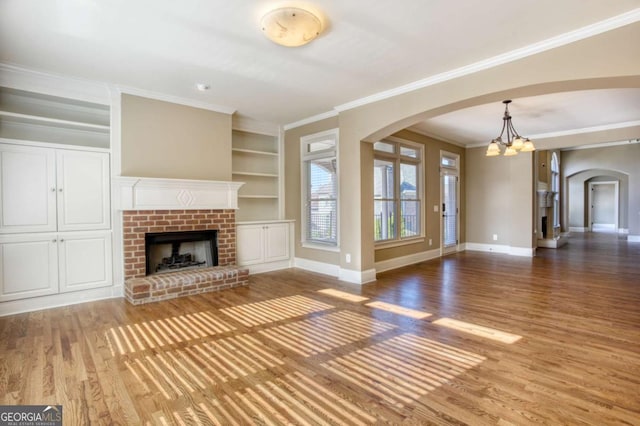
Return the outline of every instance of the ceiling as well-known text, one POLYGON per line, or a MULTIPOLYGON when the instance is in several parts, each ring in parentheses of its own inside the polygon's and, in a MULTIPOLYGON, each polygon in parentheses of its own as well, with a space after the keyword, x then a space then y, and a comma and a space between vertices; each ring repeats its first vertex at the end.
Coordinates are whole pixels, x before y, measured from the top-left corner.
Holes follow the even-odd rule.
MULTIPOLYGON (((0 62, 51 73, 83 78, 227 107, 236 110, 240 117, 281 125, 325 113, 341 105, 540 42, 639 8, 640 0, 483 0, 407 0, 400 2, 361 0, 326 0, 314 2, 279 2, 259 0, 226 1, 218 0, 0 0, 0 62), (276 5, 308 5, 321 15, 325 29, 317 40, 298 49, 277 46, 262 35, 259 25, 261 16, 276 5), (212 86, 207 92, 197 91, 196 82, 212 86)), ((606 91, 565 93, 514 100, 512 111, 516 128, 525 136, 640 120, 640 91, 610 90, 606 91), (596 98, 601 107, 592 109, 596 98)), ((416 130, 464 144, 482 144, 498 134, 504 107, 498 103, 456 111, 418 124, 416 130)))

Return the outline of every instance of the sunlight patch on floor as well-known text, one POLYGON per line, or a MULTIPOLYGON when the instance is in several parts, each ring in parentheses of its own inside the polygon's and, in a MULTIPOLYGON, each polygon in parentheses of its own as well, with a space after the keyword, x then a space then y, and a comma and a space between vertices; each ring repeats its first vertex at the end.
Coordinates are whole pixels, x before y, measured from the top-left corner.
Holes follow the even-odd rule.
POLYGON ((220 311, 239 322, 249 327, 266 324, 313 313, 334 308, 335 307, 303 296, 296 295, 247 304, 221 309, 220 311))
POLYGON ((306 357, 329 351, 335 348, 368 338, 376 334, 395 329, 394 325, 351 312, 341 311, 275 327, 259 331, 261 334, 278 344, 294 352, 306 357))
POLYGON ((236 328, 207 312, 201 312, 174 317, 171 317, 129 325, 109 328, 105 334, 111 348, 112 355, 122 355, 189 341, 224 333, 235 330, 236 328))
POLYGON ((321 365, 339 377, 355 384, 374 396, 396 407, 401 408, 461 374, 485 360, 482 356, 431 340, 410 334, 403 334, 388 340, 356 351, 347 355, 327 361, 321 365))
POLYGON ((510 344, 520 340, 522 336, 509 333, 499 330, 453 319, 449 318, 441 318, 431 323, 485 338, 486 338, 504 343, 510 344))
POLYGON ((423 319, 428 317, 433 314, 426 312, 403 307, 398 305, 388 303, 380 301, 373 301, 375 302, 366 303, 365 305, 373 308, 382 310, 386 311, 400 315, 406 316, 417 319, 423 319))
POLYGON ((334 289, 328 288, 326 289, 318 290, 318 293, 320 293, 352 302, 359 302, 364 301, 369 299, 369 298, 352 294, 334 289))

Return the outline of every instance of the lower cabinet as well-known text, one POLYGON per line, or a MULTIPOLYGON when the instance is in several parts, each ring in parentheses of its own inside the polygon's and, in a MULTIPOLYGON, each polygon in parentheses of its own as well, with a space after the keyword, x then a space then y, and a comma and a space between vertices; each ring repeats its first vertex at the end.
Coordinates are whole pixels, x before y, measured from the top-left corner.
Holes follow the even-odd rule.
POLYGON ((7 301, 101 287, 112 284, 111 244, 111 231, 88 231, 79 232, 15 234, 0 236, 0 301, 7 301))
POLYGON ((292 225, 293 221, 268 221, 266 222, 259 222, 239 223, 237 226, 237 262, 239 266, 248 266, 251 272, 254 273, 286 268, 291 266, 291 238, 293 234, 292 225))

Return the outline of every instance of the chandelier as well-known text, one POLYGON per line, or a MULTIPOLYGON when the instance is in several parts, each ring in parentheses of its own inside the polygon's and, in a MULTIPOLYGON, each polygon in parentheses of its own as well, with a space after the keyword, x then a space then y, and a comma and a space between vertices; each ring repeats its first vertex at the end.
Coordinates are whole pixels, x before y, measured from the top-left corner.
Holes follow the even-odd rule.
POLYGON ((503 125, 500 135, 491 141, 487 148, 486 156, 498 156, 501 152, 501 146, 505 147, 503 156, 510 156, 517 155, 518 151, 525 152, 530 152, 535 151, 534 145, 529 138, 525 138, 519 135, 512 123, 512 118, 509 112, 508 107, 512 100, 504 100, 505 108, 503 119, 503 125), (506 139, 502 139, 506 130, 506 139))

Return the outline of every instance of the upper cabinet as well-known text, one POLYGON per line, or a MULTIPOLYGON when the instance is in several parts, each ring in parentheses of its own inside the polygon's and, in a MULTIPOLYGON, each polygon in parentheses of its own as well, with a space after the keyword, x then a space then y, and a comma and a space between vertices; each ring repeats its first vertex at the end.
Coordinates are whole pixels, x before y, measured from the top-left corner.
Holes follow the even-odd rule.
POLYGON ((106 229, 110 228, 109 161, 108 153, 45 148, 6 144, 0 144, 0 233, 14 233, 72 231, 106 229))
POLYGON ((0 87, 0 138, 37 142, 52 143, 87 147, 108 149, 110 145, 110 106, 31 92, 4 87, 0 87))
POLYGON ((237 221, 241 222, 279 219, 282 199, 281 194, 281 187, 282 179, 279 140, 277 136, 268 135, 237 130, 233 130, 232 137, 232 171, 233 181, 246 183, 240 188, 238 196, 238 210, 236 214, 237 221))

